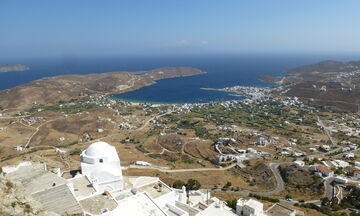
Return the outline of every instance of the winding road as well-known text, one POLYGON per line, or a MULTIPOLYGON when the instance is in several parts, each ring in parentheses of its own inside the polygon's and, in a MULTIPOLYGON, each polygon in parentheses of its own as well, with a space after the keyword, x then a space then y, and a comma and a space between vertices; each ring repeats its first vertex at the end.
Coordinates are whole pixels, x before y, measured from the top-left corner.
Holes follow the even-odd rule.
POLYGON ((284 188, 284 182, 278 170, 280 163, 271 163, 270 166, 271 171, 272 171, 274 176, 277 183, 277 185, 275 189, 271 191, 265 192, 250 192, 260 195, 272 195, 281 192, 284 188))

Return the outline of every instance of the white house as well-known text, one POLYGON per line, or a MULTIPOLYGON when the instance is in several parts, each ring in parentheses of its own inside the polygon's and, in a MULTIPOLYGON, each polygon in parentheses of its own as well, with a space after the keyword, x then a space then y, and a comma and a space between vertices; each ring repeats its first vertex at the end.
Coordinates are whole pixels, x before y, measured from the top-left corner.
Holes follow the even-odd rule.
POLYGON ((354 176, 358 179, 360 179, 360 170, 355 170, 354 172, 354 176))
POLYGON ((334 172, 331 170, 323 166, 319 165, 320 166, 316 166, 316 170, 322 174, 322 175, 326 177, 329 176, 333 176, 334 172))
POLYGON ((331 149, 329 145, 321 145, 320 148, 321 149, 324 151, 330 151, 330 149, 331 149))
POLYGON ((151 164, 145 161, 137 161, 136 160, 135 165, 140 166, 151 166, 151 164))
POLYGON ((292 164, 298 167, 303 167, 305 164, 305 162, 300 160, 295 160, 297 161, 292 162, 292 164))
POLYGON ((360 162, 359 161, 355 161, 354 164, 356 168, 360 169, 360 162))
POLYGON ((346 153, 348 154, 344 154, 343 157, 346 159, 353 159, 355 157, 354 153, 346 153))
POLYGON ((252 199, 242 199, 242 198, 237 201, 236 210, 236 214, 240 216, 264 216, 265 214, 263 210, 263 203, 260 202, 252 199))

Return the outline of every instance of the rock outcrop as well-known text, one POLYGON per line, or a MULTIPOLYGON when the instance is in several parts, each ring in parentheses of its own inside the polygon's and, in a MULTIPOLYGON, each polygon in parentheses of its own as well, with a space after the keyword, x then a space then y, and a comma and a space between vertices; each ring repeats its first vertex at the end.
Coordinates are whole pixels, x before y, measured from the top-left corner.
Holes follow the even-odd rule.
POLYGON ((59 216, 58 214, 51 212, 43 211, 41 208, 41 204, 33 199, 30 194, 26 192, 24 187, 20 183, 11 181, 9 180, 0 173, 0 215, 5 216, 18 216, 22 215, 33 216, 59 216))

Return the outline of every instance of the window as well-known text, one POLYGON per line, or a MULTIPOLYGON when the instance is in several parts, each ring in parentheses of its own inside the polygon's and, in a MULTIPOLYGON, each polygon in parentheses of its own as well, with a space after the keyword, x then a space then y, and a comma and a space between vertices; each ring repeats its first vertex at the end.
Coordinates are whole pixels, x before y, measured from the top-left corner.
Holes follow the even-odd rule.
POLYGON ((99 162, 102 163, 103 163, 103 159, 99 159, 99 162))

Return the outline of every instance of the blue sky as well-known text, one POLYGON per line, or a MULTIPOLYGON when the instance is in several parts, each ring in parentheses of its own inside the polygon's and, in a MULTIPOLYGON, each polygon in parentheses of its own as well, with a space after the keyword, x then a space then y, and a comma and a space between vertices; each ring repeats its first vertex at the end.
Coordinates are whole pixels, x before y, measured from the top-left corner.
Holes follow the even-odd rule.
POLYGON ((297 1, 285 0, 138 0, 0 0, 0 58, 46 57, 69 56, 94 56, 152 54, 186 54, 227 53, 360 53, 360 0, 301 0, 297 1))

